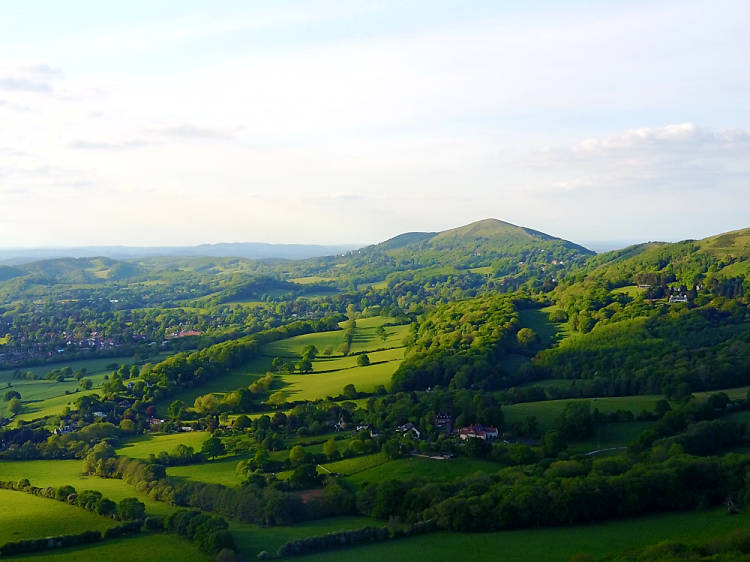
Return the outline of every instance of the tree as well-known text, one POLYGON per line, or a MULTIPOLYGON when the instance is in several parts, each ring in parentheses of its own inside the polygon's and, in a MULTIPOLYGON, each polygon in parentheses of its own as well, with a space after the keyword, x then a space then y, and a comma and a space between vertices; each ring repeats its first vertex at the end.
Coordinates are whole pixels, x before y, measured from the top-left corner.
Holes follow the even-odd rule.
POLYGON ((516 337, 518 344, 524 347, 529 347, 537 341, 538 337, 536 333, 532 329, 528 328, 522 328, 517 332, 516 337))
POLYGON ((9 401, 8 410, 11 414, 15 415, 21 412, 23 408, 22 401, 15 397, 9 401))
POLYGON ((114 516, 117 511, 117 505, 113 501, 106 498, 101 498, 96 502, 95 507, 96 513, 103 516, 110 517, 114 516))
POLYGON ((295 466, 299 465, 305 461, 307 454, 304 449, 301 445, 295 445, 290 451, 289 455, 289 459, 292 465, 295 466))
POLYGON ((293 488, 300 489, 315 486, 319 484, 319 479, 316 468, 313 464, 302 464, 295 469, 289 479, 290 486, 293 488))
POLYGON ((213 436, 205 441, 200 452, 210 459, 215 458, 224 454, 225 452, 225 447, 222 441, 217 437, 213 436))
POLYGON ((234 422, 233 427, 236 430, 244 430, 249 428, 252 426, 252 422, 248 416, 243 414, 237 417, 234 422))
POLYGON ((299 372, 304 374, 312 372, 313 368, 311 360, 302 357, 296 366, 299 372))
POLYGON ((119 426, 121 430, 127 433, 135 433, 136 429, 135 423, 129 419, 124 419, 120 422, 119 426))
POLYGON ((145 516, 145 504, 139 501, 135 498, 125 498, 119 502, 118 510, 119 518, 122 520, 128 520, 143 519, 145 516))
POLYGON ((376 336, 378 336, 384 343, 387 339, 388 335, 383 325, 381 325, 376 328, 375 332, 376 336))
POLYGON ((307 360, 311 362, 316 358, 318 354, 318 350, 316 346, 312 345, 308 345, 303 348, 301 355, 302 359, 307 360))
POLYGON ((89 390, 93 387, 93 383, 91 379, 85 378, 81 379, 79 385, 82 390, 89 390))
POLYGON ((21 399, 21 395, 18 391, 14 390, 8 390, 4 395, 4 401, 9 401, 15 398, 19 400, 21 399))
POLYGON ((357 365, 361 367, 367 366, 370 365, 370 360, 368 355, 366 354, 359 354, 357 358, 357 365))
POLYGON ((556 421, 557 428, 565 440, 584 439, 592 436, 594 431, 594 423, 589 402, 568 402, 563 412, 556 421))
POLYGON ((170 418, 181 418, 185 408, 185 403, 180 400, 174 400, 169 406, 167 412, 170 418))
POLYGON ((197 397, 194 402, 194 407, 198 412, 205 413, 215 413, 219 409, 220 403, 218 398, 213 394, 208 394, 197 397))
POLYGON ((343 394, 345 398, 350 399, 356 399, 358 394, 356 389, 354 385, 350 383, 350 384, 345 385, 343 389, 343 394))
POLYGON ((542 441, 543 448, 546 456, 555 457, 561 452, 567 449, 567 443, 562 434, 558 431, 551 431, 544 434, 542 441))
POLYGON ((336 442, 334 438, 331 438, 324 443, 322 451, 325 456, 330 460, 338 458, 339 454, 336 442))
POLYGON ((398 436, 390 439, 383 444, 382 450, 386 456, 390 460, 395 460, 401 456, 401 445, 398 436))

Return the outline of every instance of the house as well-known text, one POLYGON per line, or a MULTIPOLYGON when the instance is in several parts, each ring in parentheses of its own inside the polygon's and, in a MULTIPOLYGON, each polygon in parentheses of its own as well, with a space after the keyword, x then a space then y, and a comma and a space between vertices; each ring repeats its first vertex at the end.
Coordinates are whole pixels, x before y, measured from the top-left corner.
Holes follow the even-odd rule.
POLYGON ((339 419, 336 423, 332 424, 336 431, 345 431, 348 427, 347 421, 346 423, 343 418, 339 418, 339 419))
POLYGON ((92 415, 96 418, 105 418, 106 416, 107 415, 103 412, 99 411, 95 411, 92 415))
POLYGON ((413 423, 409 422, 396 428, 396 432, 402 435, 406 435, 410 433, 417 439, 421 439, 421 433, 413 423))
POLYGON ((150 426, 153 427, 158 426, 164 423, 166 423, 167 420, 154 417, 150 417, 149 422, 150 426))
POLYGON ((57 428, 54 429, 54 434, 59 436, 64 434, 71 433, 76 430, 73 426, 69 425, 64 425, 64 426, 57 428))
POLYGON ((476 438, 486 440, 495 439, 499 437, 499 432, 498 428, 490 426, 483 426, 480 424, 475 424, 460 429, 458 433, 460 439, 465 441, 470 438, 476 438))
POLYGON ((669 303, 686 303, 688 302, 688 298, 686 294, 680 294, 676 295, 670 295, 669 299, 669 303))

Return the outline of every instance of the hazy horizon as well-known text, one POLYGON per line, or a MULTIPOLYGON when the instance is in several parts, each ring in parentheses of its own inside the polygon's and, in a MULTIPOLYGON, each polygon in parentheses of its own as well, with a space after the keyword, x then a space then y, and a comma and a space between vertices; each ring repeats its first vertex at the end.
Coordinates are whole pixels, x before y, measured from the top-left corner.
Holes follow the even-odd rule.
POLYGON ((408 231, 439 231, 492 216, 570 240, 683 240, 750 226, 746 196, 750 182, 750 48, 750 10, 739 0, 711 3, 696 1, 531 1, 522 5, 492 2, 289 2, 134 2, 102 8, 84 1, 60 3, 48 1, 0 7, 0 42, 6 54, 0 66, 0 240, 1 246, 181 246, 237 240, 334 245, 348 239, 371 244, 408 231))

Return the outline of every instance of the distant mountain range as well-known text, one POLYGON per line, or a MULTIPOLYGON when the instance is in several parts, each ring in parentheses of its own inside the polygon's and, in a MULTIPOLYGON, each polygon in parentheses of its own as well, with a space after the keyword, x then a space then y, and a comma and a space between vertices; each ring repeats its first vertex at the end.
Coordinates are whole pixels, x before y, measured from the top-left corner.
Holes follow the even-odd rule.
POLYGON ((252 259, 287 259, 292 260, 341 254, 359 247, 359 245, 318 245, 296 244, 278 244, 250 242, 246 243, 223 243, 188 246, 141 247, 131 246, 90 246, 59 248, 0 248, 0 264, 17 265, 34 261, 67 257, 71 258, 104 257, 121 260, 151 257, 236 257, 252 259))

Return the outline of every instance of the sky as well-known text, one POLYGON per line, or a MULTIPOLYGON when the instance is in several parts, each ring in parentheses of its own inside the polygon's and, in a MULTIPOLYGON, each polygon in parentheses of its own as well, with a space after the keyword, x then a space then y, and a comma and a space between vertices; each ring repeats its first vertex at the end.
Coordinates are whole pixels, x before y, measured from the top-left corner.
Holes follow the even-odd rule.
POLYGON ((450 2, 446 1, 137 1, 115 3, 35 0, 0 4, 0 246, 165 245, 254 241, 282 243, 372 243, 408 231, 437 231, 492 217, 579 242, 610 240, 636 241, 699 238, 750 225, 750 15, 746 0, 450 2))

